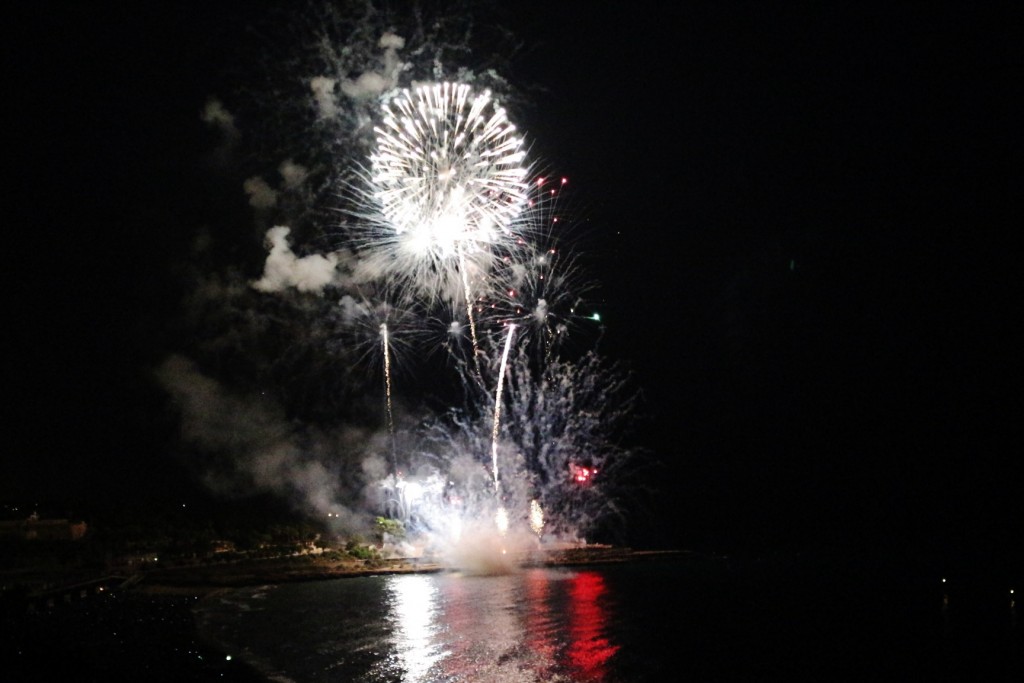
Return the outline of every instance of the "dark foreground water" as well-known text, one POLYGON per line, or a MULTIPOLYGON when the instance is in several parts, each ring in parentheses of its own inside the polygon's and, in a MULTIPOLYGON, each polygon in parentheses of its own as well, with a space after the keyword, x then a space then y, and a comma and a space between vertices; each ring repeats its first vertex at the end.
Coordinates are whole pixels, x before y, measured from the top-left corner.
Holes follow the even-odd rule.
POLYGON ((622 564, 568 568, 533 568, 503 576, 471 576, 450 573, 380 576, 240 589, 201 604, 197 611, 201 634, 275 681, 455 682, 585 681, 598 682, 765 680, 979 680, 1021 680, 1021 632, 1009 574, 997 571, 945 576, 928 566, 896 566, 854 558, 733 559, 688 555, 622 564))
POLYGON ((219 681, 223 683, 256 683, 264 679, 242 663, 227 657, 200 637, 196 630, 193 610, 200 598, 183 595, 153 595, 138 591, 114 591, 66 604, 58 600, 53 608, 26 612, 23 605, 5 604, 0 612, 0 683, 183 683, 191 681, 219 681))
POLYGON ((434 682, 575 681, 608 682, 679 681, 1024 681, 1024 635, 1016 602, 1022 584, 1021 561, 961 556, 954 561, 820 554, 730 557, 684 554, 610 565, 523 570, 506 576, 463 576, 452 572, 351 578, 240 589, 207 598, 123 590, 28 613, 12 604, 0 604, 0 683, 66 681, 84 682, 291 681, 383 681, 434 682))

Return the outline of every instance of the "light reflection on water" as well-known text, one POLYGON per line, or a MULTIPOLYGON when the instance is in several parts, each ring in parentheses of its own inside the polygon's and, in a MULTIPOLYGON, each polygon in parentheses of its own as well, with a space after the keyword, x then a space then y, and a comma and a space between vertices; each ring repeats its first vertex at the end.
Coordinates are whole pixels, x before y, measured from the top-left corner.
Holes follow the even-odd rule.
POLYGON ((200 615, 204 632, 225 647, 241 655, 273 679, 298 683, 321 680, 398 681, 413 683, 440 683, 452 681, 492 681, 503 683, 546 681, 609 683, 608 662, 620 647, 609 627, 615 606, 600 573, 586 570, 576 571, 535 568, 500 576, 466 576, 453 573, 397 575, 280 586, 260 593, 237 591, 217 605, 207 606, 200 615), (245 609, 248 604, 259 599, 263 610, 245 609))
POLYGON ((447 573, 363 577, 235 590, 202 603, 197 613, 201 633, 229 654, 252 664, 270 679, 284 683, 327 681, 379 683, 533 683, 645 683, 669 680, 957 680, 1018 680, 1002 674, 1020 669, 1020 629, 1009 588, 976 596, 958 583, 949 591, 937 585, 934 578, 898 567, 874 574, 842 567, 828 557, 775 566, 730 564, 697 556, 671 561, 636 562, 574 569, 533 568, 502 576, 478 576, 447 573))
POLYGON ((393 623, 395 643, 400 660, 400 666, 406 671, 406 680, 413 682, 424 680, 431 667, 445 655, 433 640, 435 631, 433 624, 438 610, 436 586, 429 576, 407 576, 400 580, 387 580, 387 587, 391 595, 389 606, 391 611, 390 618, 393 623))
POLYGON ((606 632, 607 616, 601 599, 605 591, 603 577, 594 572, 558 572, 531 568, 520 573, 498 576, 392 576, 384 579, 391 597, 388 618, 393 624, 394 667, 386 673, 412 683, 465 680, 526 681, 572 680, 605 681, 606 662, 617 649, 606 632))
POLYGON ((571 583, 570 592, 569 628, 570 638, 568 653, 570 661, 580 680, 595 681, 604 680, 608 661, 620 647, 607 636, 607 616, 602 606, 602 597, 606 590, 602 575, 592 572, 584 572, 577 575, 571 583))

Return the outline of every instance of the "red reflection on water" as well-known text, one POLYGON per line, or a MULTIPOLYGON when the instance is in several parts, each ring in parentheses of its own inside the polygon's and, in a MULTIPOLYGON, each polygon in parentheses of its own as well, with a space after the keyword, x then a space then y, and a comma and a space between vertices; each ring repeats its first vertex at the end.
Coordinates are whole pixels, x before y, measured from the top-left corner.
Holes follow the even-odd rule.
POLYGON ((569 634, 570 640, 568 650, 569 663, 575 670, 579 680, 592 681, 601 681, 607 676, 607 663, 620 647, 612 643, 606 636, 608 617, 601 600, 606 590, 603 577, 596 572, 584 571, 576 575, 571 581, 569 592, 569 634))
POLYGON ((470 609, 471 603, 466 597, 465 584, 461 581, 448 581, 443 583, 441 592, 443 608, 439 616, 439 628, 456 635, 446 639, 449 654, 441 660, 440 665, 445 674, 455 676, 465 676, 473 673, 469 665, 473 658, 469 656, 473 640, 463 634, 472 633, 477 628, 479 615, 470 609))
POLYGON ((525 618, 525 642, 535 655, 538 663, 537 670, 545 670, 555 662, 557 646, 552 637, 552 611, 549 604, 550 579, 543 569, 533 569, 524 574, 525 595, 528 608, 525 618))

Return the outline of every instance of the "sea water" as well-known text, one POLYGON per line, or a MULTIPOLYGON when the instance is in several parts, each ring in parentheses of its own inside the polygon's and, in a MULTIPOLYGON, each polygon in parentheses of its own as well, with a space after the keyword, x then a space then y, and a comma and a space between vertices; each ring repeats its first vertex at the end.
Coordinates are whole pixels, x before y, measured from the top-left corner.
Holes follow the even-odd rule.
POLYGON ((595 566, 527 568, 501 575, 485 576, 446 572, 370 576, 236 589, 208 600, 196 611, 201 633, 231 655, 251 664, 270 680, 436 683, 485 681, 499 683, 549 681, 629 682, 691 680, 857 680, 894 676, 918 680, 1005 679, 1020 663, 1021 651, 1015 604, 996 596, 951 597, 949 587, 925 572, 873 572, 845 563, 811 561, 759 562, 690 556, 595 566))

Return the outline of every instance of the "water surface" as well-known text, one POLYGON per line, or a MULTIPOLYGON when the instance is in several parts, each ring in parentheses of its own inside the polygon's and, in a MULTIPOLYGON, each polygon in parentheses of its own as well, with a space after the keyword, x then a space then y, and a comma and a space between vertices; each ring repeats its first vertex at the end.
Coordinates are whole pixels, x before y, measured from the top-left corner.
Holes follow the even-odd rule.
POLYGON ((363 577, 235 590, 203 605, 198 613, 202 634, 275 680, 436 683, 460 681, 552 681, 625 682, 679 680, 843 680, 898 676, 925 680, 1006 679, 1020 660, 1020 631, 1016 624, 1016 606, 994 594, 991 600, 953 598, 927 576, 885 573, 870 574, 816 562, 738 565, 725 559, 688 558, 573 568, 528 568, 501 576, 473 576, 450 572, 363 577))

